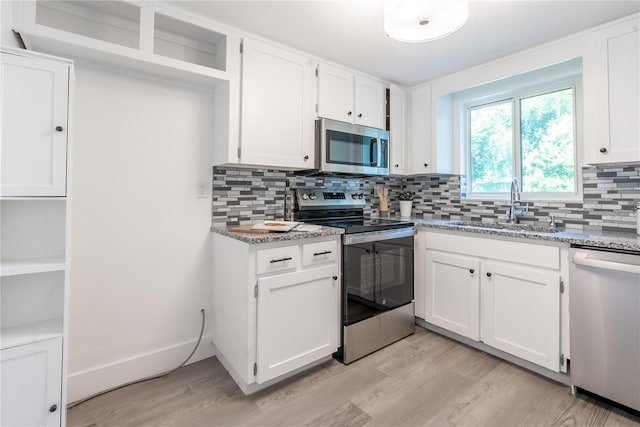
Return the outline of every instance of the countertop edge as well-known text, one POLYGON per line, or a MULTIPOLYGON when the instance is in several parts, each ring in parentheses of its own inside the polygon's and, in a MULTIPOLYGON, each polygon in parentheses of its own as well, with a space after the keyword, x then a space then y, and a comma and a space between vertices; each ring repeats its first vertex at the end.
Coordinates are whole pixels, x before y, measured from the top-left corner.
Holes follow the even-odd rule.
POLYGON ((490 236, 517 238, 587 246, 596 248, 632 251, 640 252, 640 236, 634 237, 633 233, 616 233, 594 232, 575 230, 565 230, 553 233, 549 233, 533 231, 494 229, 455 225, 445 220, 427 220, 413 219, 416 225, 416 229, 436 229, 490 236))
POLYGON ((344 234, 344 230, 337 228, 323 226, 321 230, 308 232, 297 231, 283 232, 277 232, 265 234, 261 234, 241 233, 229 231, 224 225, 219 227, 212 227, 211 232, 235 239, 250 244, 258 244, 308 239, 322 237, 338 236, 344 234))

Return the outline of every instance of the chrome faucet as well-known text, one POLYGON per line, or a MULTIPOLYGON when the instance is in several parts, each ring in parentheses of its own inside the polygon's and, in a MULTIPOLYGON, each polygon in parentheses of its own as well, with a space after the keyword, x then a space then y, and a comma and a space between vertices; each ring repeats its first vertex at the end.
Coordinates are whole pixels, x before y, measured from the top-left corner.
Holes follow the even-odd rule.
POLYGON ((515 176, 511 181, 510 196, 510 204, 509 217, 507 222, 513 224, 518 223, 519 217, 522 213, 522 209, 519 209, 520 205, 520 197, 519 184, 518 180, 515 176))

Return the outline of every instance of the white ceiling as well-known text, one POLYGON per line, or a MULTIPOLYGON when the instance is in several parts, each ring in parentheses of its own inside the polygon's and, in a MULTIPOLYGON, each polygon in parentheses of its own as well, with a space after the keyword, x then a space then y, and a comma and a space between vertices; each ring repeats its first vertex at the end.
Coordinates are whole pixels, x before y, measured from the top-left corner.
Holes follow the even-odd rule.
POLYGON ((298 49, 314 55, 384 79, 408 87, 562 37, 596 25, 620 18, 640 11, 640 0, 621 1, 605 0, 540 1, 510 0, 495 1, 470 0, 469 20, 459 31, 446 38, 427 43, 409 44, 395 41, 386 36, 383 29, 383 0, 299 1, 259 1, 238 0, 234 1, 178 1, 170 2, 178 7, 298 49))

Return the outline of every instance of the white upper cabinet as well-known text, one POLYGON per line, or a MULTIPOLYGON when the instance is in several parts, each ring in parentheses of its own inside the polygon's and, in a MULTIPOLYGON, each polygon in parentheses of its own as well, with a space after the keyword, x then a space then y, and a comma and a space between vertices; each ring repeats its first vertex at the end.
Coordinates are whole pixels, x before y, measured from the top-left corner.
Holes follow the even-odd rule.
POLYGON ((384 112, 385 102, 385 88, 382 82, 349 72, 343 69, 325 64, 320 64, 318 68, 318 116, 332 119, 381 129, 385 129, 385 116, 384 112))
POLYGON ((245 38, 243 42, 241 121, 240 163, 244 164, 303 169, 314 167, 314 123, 315 87, 314 64, 308 57, 253 39, 245 38))
POLYGON ((365 126, 375 127, 376 128, 385 129, 385 88, 382 82, 358 75, 355 75, 355 79, 354 88, 355 92, 354 111, 354 123, 365 126))
POLYGON ((431 86, 427 85, 413 90, 411 96, 411 136, 410 140, 411 154, 410 173, 415 174, 434 173, 435 171, 432 159, 432 113, 431 86))
POLYGON ((640 162, 640 75, 640 19, 636 18, 595 33, 591 44, 593 63, 585 63, 584 80, 585 126, 585 164, 596 164, 640 162))
POLYGON ((69 64, 42 58, 30 58, 3 52, 1 56, 2 68, 2 113, 1 196, 65 196, 66 186, 67 116, 69 77, 69 64))
POLYGON ((390 164, 390 172, 393 174, 406 174, 408 167, 407 163, 408 155, 408 99, 407 92, 403 89, 392 84, 390 87, 389 105, 390 111, 390 124, 389 128, 390 136, 390 151, 391 155, 390 164))

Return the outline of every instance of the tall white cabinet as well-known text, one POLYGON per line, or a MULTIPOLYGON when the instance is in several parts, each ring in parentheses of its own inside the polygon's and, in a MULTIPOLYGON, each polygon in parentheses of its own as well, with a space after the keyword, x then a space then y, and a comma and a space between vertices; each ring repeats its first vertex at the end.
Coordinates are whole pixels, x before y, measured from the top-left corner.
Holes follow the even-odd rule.
POLYGON ((2 185, 0 199, 1 232, 0 281, 1 328, 0 332, 1 380, 1 425, 65 425, 65 419, 67 311, 69 274, 70 192, 68 176, 69 134, 68 129, 70 82, 73 77, 73 64, 69 61, 27 51, 2 48, 1 54, 2 76, 2 139, 0 148, 2 185))

